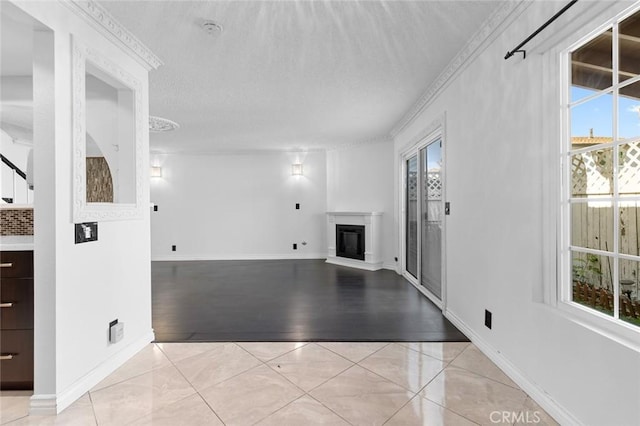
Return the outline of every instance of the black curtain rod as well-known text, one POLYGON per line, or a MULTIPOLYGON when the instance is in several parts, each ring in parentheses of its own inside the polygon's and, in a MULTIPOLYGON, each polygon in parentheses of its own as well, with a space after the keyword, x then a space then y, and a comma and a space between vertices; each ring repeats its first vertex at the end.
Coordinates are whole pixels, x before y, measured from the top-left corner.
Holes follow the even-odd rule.
POLYGON ((513 56, 516 53, 523 53, 523 57, 526 58, 526 50, 522 50, 521 48, 532 39, 536 36, 565 12, 579 0, 572 0, 564 7, 535 31, 517 46, 506 54, 504 58, 506 60, 513 56))

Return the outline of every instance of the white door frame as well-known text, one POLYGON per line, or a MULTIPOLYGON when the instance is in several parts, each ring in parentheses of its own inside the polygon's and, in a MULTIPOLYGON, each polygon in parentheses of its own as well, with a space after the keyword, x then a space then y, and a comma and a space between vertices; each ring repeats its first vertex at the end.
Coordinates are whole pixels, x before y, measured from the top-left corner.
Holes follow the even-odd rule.
MULTIPOLYGON (((399 187, 400 194, 399 203, 400 266, 401 273, 413 286, 441 309, 444 315, 446 311, 447 301, 446 238, 446 216, 442 219, 441 266, 441 278, 442 294, 441 300, 420 283, 421 271, 421 242, 422 237, 419 225, 417 234, 418 278, 414 277, 406 270, 406 244, 407 240, 406 229, 406 210, 407 160, 416 154, 419 166, 419 175, 421 170, 420 159, 420 150, 435 142, 439 139, 442 144, 442 173, 441 177, 442 189, 442 209, 444 213, 444 205, 446 198, 446 149, 444 121, 444 115, 441 120, 436 121, 430 126, 417 138, 408 144, 399 153, 399 170, 400 174, 399 187)), ((418 200, 422 198, 422 186, 417 184, 418 200)), ((422 218, 421 203, 417 203, 418 217, 422 218)))

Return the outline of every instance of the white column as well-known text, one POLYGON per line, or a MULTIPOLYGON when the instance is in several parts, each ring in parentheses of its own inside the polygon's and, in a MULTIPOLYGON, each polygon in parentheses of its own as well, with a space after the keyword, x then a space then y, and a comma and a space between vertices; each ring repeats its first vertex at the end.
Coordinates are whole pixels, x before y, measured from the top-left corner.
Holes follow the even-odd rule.
MULTIPOLYGON (((35 31, 33 51, 33 105, 34 185, 39 194, 34 201, 34 288, 35 292, 34 357, 34 394, 32 398, 32 408, 44 405, 56 392, 56 268, 55 260, 56 246, 56 170, 55 153, 56 131, 55 120, 56 92, 54 43, 59 45, 60 56, 64 56, 70 64, 69 45, 62 40, 54 40, 53 31, 35 31)), ((70 65, 66 65, 66 77, 70 78, 70 65)), ((66 61, 59 60, 58 65, 66 61)), ((31 412, 38 413, 37 408, 31 412)))

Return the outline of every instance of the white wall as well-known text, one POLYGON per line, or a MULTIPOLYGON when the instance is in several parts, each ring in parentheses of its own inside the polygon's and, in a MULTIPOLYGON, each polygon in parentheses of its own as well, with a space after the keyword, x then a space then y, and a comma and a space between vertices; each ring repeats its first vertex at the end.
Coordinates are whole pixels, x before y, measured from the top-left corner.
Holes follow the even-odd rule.
POLYGON ((393 142, 379 142, 377 143, 355 145, 350 147, 332 150, 327 152, 327 211, 376 211, 383 212, 382 225, 383 233, 382 237, 383 257, 384 267, 394 269, 396 264, 394 258, 399 254, 395 251, 394 236, 394 217, 393 188, 394 177, 393 142))
MULTIPOLYGON (((497 360, 549 410, 568 424, 575 422, 594 425, 636 425, 640 416, 640 353, 580 324, 549 305, 537 301, 548 276, 542 272, 555 269, 554 236, 545 236, 543 200, 557 207, 554 195, 544 185, 549 163, 557 162, 558 140, 543 132, 549 120, 557 120, 559 106, 553 80, 545 79, 544 35, 536 39, 524 60, 518 55, 508 61, 502 60, 505 54, 559 9, 557 2, 532 2, 531 6, 425 108, 419 116, 395 138, 396 171, 400 165, 399 152, 446 112, 446 158, 447 197, 451 204, 451 215, 447 217, 447 315, 456 321, 492 358, 497 360), (485 308, 493 312, 493 330, 483 326, 485 308)), ((570 28, 569 22, 588 15, 587 10, 604 4, 579 2, 562 20, 546 30, 547 37, 563 30, 566 37, 582 27, 570 28)), ((395 198, 398 203, 401 184, 396 176, 395 198)), ((621 7, 611 4, 608 15, 621 7)), ((397 227, 395 243, 401 245, 397 227)))
MULTIPOLYGON (((150 224, 148 210, 143 219, 99 223, 99 238, 97 242, 75 245, 72 217, 72 173, 71 34, 95 49, 142 82, 143 120, 148 117, 148 74, 144 67, 80 18, 61 2, 24 2, 17 5, 48 27, 52 31, 37 31, 34 40, 34 152, 35 186, 41 195, 36 198, 34 206, 35 282, 35 386, 31 408, 60 411, 102 379, 153 338, 151 326, 150 253, 150 224), (108 344, 108 323, 116 318, 126 324, 124 340, 114 345, 108 344)), ((149 200, 149 187, 147 179, 142 185, 143 199, 149 200)), ((145 130, 143 152, 148 152, 148 134, 145 130)), ((4 1, 3 12, 15 8, 4 1)), ((148 158, 144 157, 142 166, 148 171, 148 158)))
POLYGON ((151 162, 162 167, 162 178, 153 178, 151 184, 151 199, 158 207, 158 211, 152 213, 152 259, 157 260, 184 259, 268 259, 291 258, 321 258, 326 255, 327 247, 324 233, 326 205, 326 158, 324 152, 311 152, 300 154, 277 152, 258 152, 249 154, 169 155, 154 155, 151 162), (304 176, 291 176, 291 164, 299 161, 303 162, 304 176), (293 242, 298 244, 298 250, 291 249, 293 242), (172 244, 177 246, 177 252, 170 251, 172 244), (300 203, 300 210, 295 210, 295 203, 300 203))

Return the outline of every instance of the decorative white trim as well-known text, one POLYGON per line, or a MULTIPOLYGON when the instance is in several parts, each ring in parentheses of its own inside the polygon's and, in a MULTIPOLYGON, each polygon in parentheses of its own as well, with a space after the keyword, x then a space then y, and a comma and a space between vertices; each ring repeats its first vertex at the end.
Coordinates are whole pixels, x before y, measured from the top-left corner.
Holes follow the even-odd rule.
POLYGON ((121 46, 127 52, 145 67, 148 71, 159 67, 164 64, 155 54, 138 39, 117 21, 107 10, 98 3, 92 0, 64 0, 63 3, 86 21, 90 25, 116 44, 121 46))
POLYGON ((72 60, 73 148, 73 219, 74 223, 93 221, 141 219, 144 215, 143 190, 144 154, 143 150, 144 134, 144 128, 148 123, 144 116, 142 83, 117 65, 102 56, 96 51, 80 43, 74 36, 72 42, 72 60), (86 203, 86 84, 86 65, 87 61, 131 88, 134 93, 134 119, 135 193, 136 200, 135 204, 118 203, 86 203))
POLYGON ((156 338, 152 329, 141 337, 119 351, 72 384, 66 389, 56 395, 34 395, 31 397, 29 415, 57 415, 101 381, 112 373, 156 338))
POLYGON ((442 114, 426 126, 422 131, 412 138, 399 149, 400 156, 400 160, 411 152, 415 151, 417 146, 421 144, 426 140, 431 139, 435 139, 437 135, 435 134, 441 134, 444 139, 444 131, 446 120, 446 112, 443 112, 442 114))
POLYGON ((152 256, 151 261, 187 261, 210 260, 285 260, 308 259, 326 259, 327 255, 326 253, 313 253, 309 254, 227 254, 206 254, 184 255, 164 255, 152 256))
POLYGON ((446 318, 464 334, 495 364, 526 393, 560 424, 565 425, 577 425, 582 423, 557 402, 542 388, 526 376, 501 353, 484 340, 469 327, 456 315, 448 309, 445 314, 446 318))
POLYGON ((403 130, 415 120, 416 118, 455 77, 460 74, 471 61, 480 55, 485 48, 489 45, 492 40, 492 36, 496 35, 496 30, 505 25, 510 17, 515 15, 517 10, 520 13, 533 2, 522 0, 507 0, 498 8, 492 14, 482 26, 470 39, 427 89, 419 99, 407 112, 391 130, 390 135, 394 138, 403 130))

